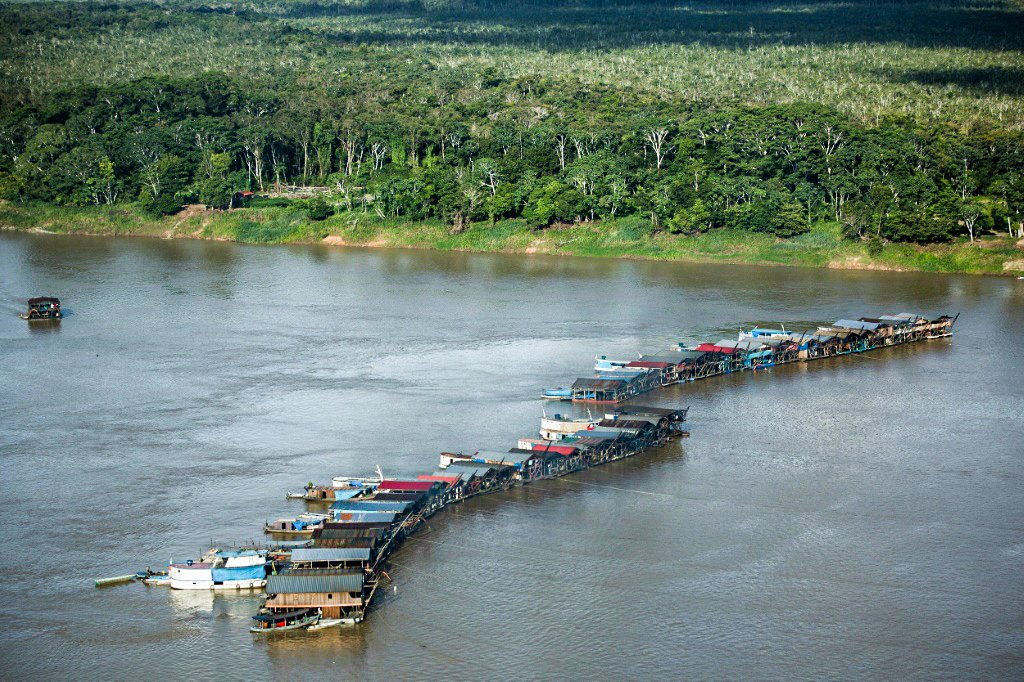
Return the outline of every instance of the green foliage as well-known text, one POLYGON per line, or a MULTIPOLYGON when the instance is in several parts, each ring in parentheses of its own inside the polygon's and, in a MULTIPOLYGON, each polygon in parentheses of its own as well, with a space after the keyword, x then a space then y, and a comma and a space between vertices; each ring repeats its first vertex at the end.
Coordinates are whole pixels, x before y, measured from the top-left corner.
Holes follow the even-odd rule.
MULTIPOLYGON (((185 0, 156 5, 131 0, 113 4, 30 3, 0 7, 0 195, 15 202, 41 201, 66 206, 109 206, 135 201, 149 217, 170 214, 194 199, 216 209, 237 208, 238 190, 269 191, 279 184, 317 184, 338 191, 338 205, 384 220, 451 224, 463 242, 488 239, 472 223, 488 220, 497 234, 502 221, 521 219, 534 227, 605 220, 607 225, 643 224, 649 233, 698 236, 711 245, 723 230, 774 240, 804 238, 813 224, 832 220, 857 247, 873 237, 892 243, 948 242, 1024 223, 1024 107, 1023 14, 1016 5, 996 0, 954 2, 729 2, 713 0, 698 7, 668 0, 645 0, 640 8, 595 0, 550 3, 489 0, 362 0, 354 4, 246 2, 223 11, 185 0)), ((238 229, 246 241, 293 239, 295 233, 257 221, 238 229)), ((330 209, 306 206, 309 219, 330 222, 330 209)), ((289 206, 257 199, 250 204, 260 209, 289 206)))
POLYGON ((323 198, 318 196, 310 199, 304 202, 304 208, 309 219, 315 221, 323 221, 335 214, 334 207, 323 198))
POLYGON ((529 224, 539 227, 545 227, 557 222, 571 222, 578 217, 585 209, 584 197, 575 189, 555 179, 537 188, 530 195, 524 215, 529 224))

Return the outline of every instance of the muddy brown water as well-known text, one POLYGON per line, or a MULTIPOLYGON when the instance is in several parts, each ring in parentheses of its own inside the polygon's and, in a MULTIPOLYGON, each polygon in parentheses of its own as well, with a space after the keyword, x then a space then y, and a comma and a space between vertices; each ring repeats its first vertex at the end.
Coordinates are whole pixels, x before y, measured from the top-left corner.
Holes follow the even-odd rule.
POLYGON ((1021 678, 1024 666, 1024 282, 996 278, 308 247, 258 247, 186 241, 100 239, 0 234, 0 545, 0 656, 4 678, 20 678, 544 678, 1021 678), (258 600, 251 596, 184 593, 133 585, 96 590, 91 581, 195 556, 208 545, 260 539, 263 520, 303 510, 284 493, 338 474, 413 474, 432 470, 442 449, 508 448, 537 430, 541 390, 586 374, 596 352, 619 356, 699 338, 716 340, 758 322, 784 321, 807 326, 849 315, 907 311, 962 313, 954 339, 670 388, 643 402, 691 405, 692 438, 623 462, 464 504, 437 515, 393 557, 393 585, 362 626, 260 638, 246 631, 258 600), (30 326, 16 316, 29 295, 59 295, 68 314, 57 326, 30 326))

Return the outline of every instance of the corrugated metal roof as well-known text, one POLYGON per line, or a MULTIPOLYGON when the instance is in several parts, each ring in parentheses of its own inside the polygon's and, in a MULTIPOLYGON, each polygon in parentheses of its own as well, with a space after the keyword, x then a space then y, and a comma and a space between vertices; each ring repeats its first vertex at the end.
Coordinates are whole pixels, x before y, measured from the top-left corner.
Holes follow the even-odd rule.
POLYGON ((579 448, 590 448, 599 446, 613 439, 615 436, 589 436, 579 437, 572 443, 579 448))
POLYGON ((596 428, 587 432, 587 438, 598 438, 613 439, 621 437, 621 431, 609 429, 596 428))
POLYGON ((335 502, 329 507, 333 510, 367 511, 371 512, 384 511, 392 511, 403 512, 412 504, 408 501, 388 500, 366 499, 358 499, 335 502))
POLYGON ((336 510, 333 522, 381 522, 379 521, 392 522, 398 514, 394 512, 377 511, 361 512, 346 510, 336 510))
POLYGON ((627 414, 619 413, 619 419, 624 419, 633 422, 642 421, 655 426, 667 420, 667 417, 654 415, 638 414, 627 414))
POLYGON ((618 419, 607 419, 603 420, 598 423, 598 427, 609 427, 619 429, 643 430, 651 427, 651 422, 644 420, 635 420, 627 418, 620 418, 618 419))
POLYGON ((880 324, 856 320, 840 319, 835 322, 834 326, 848 329, 869 330, 874 330, 878 328, 880 324))
POLYGON ((425 492, 378 492, 370 499, 373 501, 387 501, 391 500, 404 501, 414 503, 423 499, 428 494, 425 492))
POLYGON ((573 389, 585 388, 611 390, 623 388, 627 382, 625 379, 607 379, 579 378, 573 382, 573 389))
POLYGON ((364 538, 374 540, 379 539, 385 530, 383 527, 373 528, 347 528, 348 524, 344 524, 345 528, 334 528, 324 529, 314 536, 314 541, 329 539, 345 539, 364 538))
POLYGON ((319 548, 369 548, 374 546, 377 542, 374 538, 354 537, 348 537, 344 538, 320 538, 316 539, 314 545, 319 548))
POLYGON ((469 461, 455 461, 449 466, 448 471, 456 470, 463 478, 463 480, 468 480, 473 477, 483 478, 497 470, 494 466, 482 465, 469 461))
POLYGON ((382 490, 401 491, 410 491, 412 492, 429 490, 438 485, 436 481, 413 480, 385 480, 378 485, 378 489, 382 490))
POLYGON ((667 417, 675 416, 686 413, 686 408, 677 409, 667 408, 661 408, 642 405, 624 405, 615 411, 620 414, 639 415, 647 415, 667 417))
POLYGON ((315 562, 338 561, 367 561, 370 557, 370 548, 304 548, 293 550, 291 557, 292 562, 315 562))
POLYGON ((268 576, 266 586, 266 594, 325 593, 350 592, 361 592, 363 588, 363 571, 344 571, 324 570, 302 571, 294 569, 282 574, 268 576))
POLYGON ((432 475, 422 474, 417 477, 420 480, 425 480, 436 481, 444 483, 449 487, 459 484, 461 474, 453 475, 432 475))
POLYGON ((366 530, 381 533, 387 532, 391 523, 384 521, 380 521, 353 523, 339 523, 328 521, 323 526, 323 531, 332 530, 343 530, 347 531, 362 530, 366 530))

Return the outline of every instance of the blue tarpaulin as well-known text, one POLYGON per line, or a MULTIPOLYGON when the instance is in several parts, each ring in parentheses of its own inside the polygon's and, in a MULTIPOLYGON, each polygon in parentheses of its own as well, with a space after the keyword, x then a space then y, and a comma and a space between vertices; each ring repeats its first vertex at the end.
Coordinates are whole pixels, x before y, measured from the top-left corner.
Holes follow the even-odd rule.
POLYGON ((241 580, 262 579, 265 575, 265 568, 263 564, 259 564, 254 566, 250 566, 230 568, 211 568, 212 578, 214 582, 222 582, 236 580, 241 580))

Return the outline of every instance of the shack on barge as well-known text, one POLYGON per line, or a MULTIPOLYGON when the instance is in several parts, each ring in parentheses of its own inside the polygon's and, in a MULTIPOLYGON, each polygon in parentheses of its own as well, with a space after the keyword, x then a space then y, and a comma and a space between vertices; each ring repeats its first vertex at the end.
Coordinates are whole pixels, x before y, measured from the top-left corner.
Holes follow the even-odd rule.
POLYGON ((267 600, 264 606, 266 614, 287 613, 303 609, 318 609, 321 619, 338 619, 343 622, 360 623, 365 615, 365 599, 368 586, 362 570, 339 569, 315 570, 292 568, 280 574, 268 576, 266 586, 267 600))

